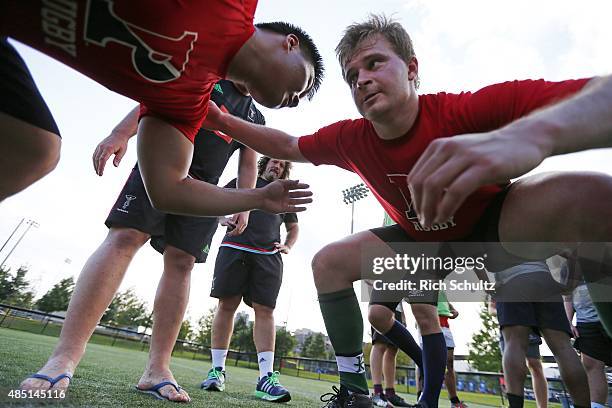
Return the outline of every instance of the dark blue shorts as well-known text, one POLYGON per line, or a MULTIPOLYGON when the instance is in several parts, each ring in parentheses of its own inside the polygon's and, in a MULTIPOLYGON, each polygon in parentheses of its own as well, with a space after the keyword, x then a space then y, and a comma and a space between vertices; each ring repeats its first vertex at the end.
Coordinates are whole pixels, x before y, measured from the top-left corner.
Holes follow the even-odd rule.
POLYGON ((52 133, 60 135, 57 125, 48 107, 38 89, 25 63, 13 46, 7 41, 7 37, 0 36, 0 112, 52 133))
POLYGON ((108 228, 133 228, 151 236, 150 243, 153 248, 163 254, 167 244, 184 251, 195 257, 195 263, 202 263, 206 261, 212 239, 218 225, 218 217, 196 217, 167 214, 154 209, 147 195, 139 170, 136 166, 132 171, 108 216, 105 223, 108 228))

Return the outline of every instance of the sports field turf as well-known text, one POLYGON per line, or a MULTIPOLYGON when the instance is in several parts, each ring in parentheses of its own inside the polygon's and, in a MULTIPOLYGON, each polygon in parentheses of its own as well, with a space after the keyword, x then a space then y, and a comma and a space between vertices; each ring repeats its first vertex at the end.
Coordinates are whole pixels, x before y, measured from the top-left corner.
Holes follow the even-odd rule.
MULTIPOLYGON (((98 407, 150 407, 173 406, 170 402, 156 400, 150 396, 137 393, 133 388, 142 373, 147 357, 147 353, 136 350, 90 343, 85 356, 80 365, 66 399, 62 402, 57 401, 51 406, 98 407)), ((172 370, 180 385, 184 387, 192 398, 192 403, 186 406, 201 407, 271 407, 280 405, 257 400, 253 395, 257 374, 257 370, 228 366, 228 381, 226 391, 222 393, 211 393, 200 391, 199 385, 210 367, 210 362, 175 357, 172 361, 172 370)), ((31 401, 19 401, 6 398, 9 391, 17 387, 24 377, 34 372, 45 362, 57 340, 55 337, 4 328, 0 328, 0 407, 11 406, 41 406, 31 401)), ((292 392, 293 400, 285 405, 289 407, 319 407, 323 405, 319 400, 319 396, 331 390, 332 382, 299 378, 288 375, 281 375, 281 382, 292 392)), ((498 396, 468 393, 460 396, 469 402, 470 408, 482 408, 501 405, 498 396)), ((446 392, 442 391, 440 407, 447 407, 446 392)), ((414 395, 400 394, 410 402, 416 401, 414 395)), ((532 401, 527 401, 526 408, 532 407, 532 401)))

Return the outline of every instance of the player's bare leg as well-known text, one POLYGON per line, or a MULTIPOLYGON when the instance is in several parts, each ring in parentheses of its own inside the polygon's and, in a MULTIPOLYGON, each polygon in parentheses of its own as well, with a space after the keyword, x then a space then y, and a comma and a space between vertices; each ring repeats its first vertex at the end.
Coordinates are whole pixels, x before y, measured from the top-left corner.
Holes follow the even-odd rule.
POLYGON ((2 154, 0 160, 0 202, 6 198, 21 191, 46 175, 54 169, 59 161, 61 142, 61 138, 57 135, 0 112, 0 150, 2 154))
POLYGON ((276 334, 274 322, 274 309, 268 306, 253 302, 253 307, 255 314, 255 321, 253 331, 253 339, 258 353, 269 351, 274 351, 275 345, 275 336, 276 334))
MULTIPOLYGON (((57 346, 48 361, 38 372, 53 377, 65 373, 74 373, 85 351, 86 345, 99 321, 110 303, 118 288, 133 257, 143 244, 149 239, 148 235, 134 229, 120 228, 111 228, 106 238, 103 242, 89 258, 79 276, 70 302, 57 346)), ((39 379, 28 378, 21 383, 20 388, 25 389, 49 389, 49 382, 39 379)), ((67 388, 69 384, 69 379, 63 379, 56 384, 54 388, 67 388)))
POLYGON ((219 299, 218 308, 214 316, 211 339, 211 349, 229 349, 231 337, 233 331, 234 317, 236 311, 242 300, 242 295, 235 296, 219 299))
MULTIPOLYGON (((195 262, 195 257, 178 248, 168 245, 164 252, 164 270, 157 289, 154 305, 154 316, 150 351, 147 365, 138 383, 138 387, 142 389, 150 388, 163 381, 170 381, 177 384, 170 369, 171 354, 178 336, 189 298, 191 272, 195 262)), ((185 390, 177 391, 171 384, 159 389, 159 393, 172 401, 183 402, 191 401, 185 390)))
POLYGON ((528 349, 528 336, 531 329, 528 327, 515 325, 503 327, 502 333, 505 343, 505 349, 502 358, 507 393, 518 396, 524 396, 524 382, 526 375, 525 357, 528 349))
POLYGON ((590 407, 590 395, 587 375, 581 362, 580 359, 571 345, 569 334, 565 332, 551 329, 541 329, 542 334, 546 342, 553 354, 558 365, 561 377, 571 396, 575 406, 590 407))

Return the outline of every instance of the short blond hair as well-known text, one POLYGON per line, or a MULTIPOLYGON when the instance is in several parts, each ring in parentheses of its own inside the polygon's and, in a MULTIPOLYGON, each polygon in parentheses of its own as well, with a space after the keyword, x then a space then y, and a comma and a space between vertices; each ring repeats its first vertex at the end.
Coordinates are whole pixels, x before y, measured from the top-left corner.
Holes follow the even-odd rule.
MULTIPOLYGON (((345 80, 346 80, 346 65, 351 59, 362 42, 372 38, 377 35, 382 35, 391 45, 396 54, 407 64, 416 56, 411 38, 401 24, 394 20, 383 15, 370 14, 366 21, 359 23, 353 23, 345 29, 343 36, 335 49, 337 57, 341 66, 345 80)), ((419 85, 418 75, 415 79, 415 88, 419 85)))

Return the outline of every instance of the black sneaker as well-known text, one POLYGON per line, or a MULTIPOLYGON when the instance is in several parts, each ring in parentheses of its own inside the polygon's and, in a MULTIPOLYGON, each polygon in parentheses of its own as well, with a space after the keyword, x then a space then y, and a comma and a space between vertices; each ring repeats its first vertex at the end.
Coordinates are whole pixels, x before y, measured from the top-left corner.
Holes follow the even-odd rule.
POLYGON ((412 405, 408 403, 402 398, 402 397, 396 394, 392 396, 387 396, 387 400, 395 407, 409 407, 412 405))
POLYGON ((327 404, 321 408, 373 408, 372 401, 368 395, 355 393, 351 393, 346 387, 341 385, 339 390, 336 386, 332 386, 333 392, 324 394, 320 397, 321 401, 327 404))

